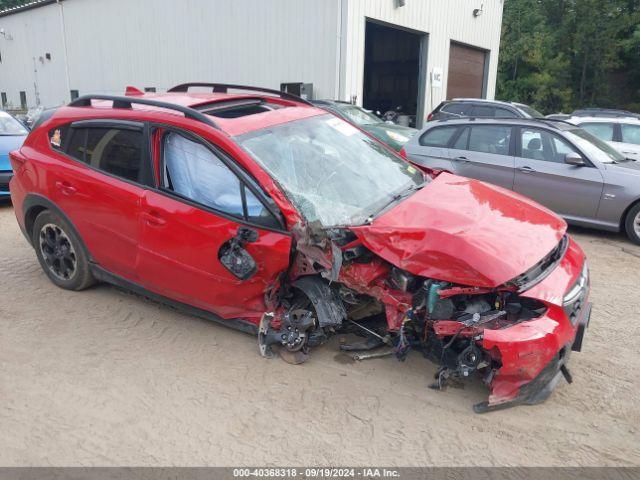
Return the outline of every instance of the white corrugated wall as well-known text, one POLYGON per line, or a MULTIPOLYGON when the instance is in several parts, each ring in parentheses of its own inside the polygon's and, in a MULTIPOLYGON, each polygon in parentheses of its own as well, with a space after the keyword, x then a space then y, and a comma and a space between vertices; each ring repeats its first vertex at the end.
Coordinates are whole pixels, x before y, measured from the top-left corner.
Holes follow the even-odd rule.
POLYGON ((338 42, 336 21, 339 17, 339 0, 65 0, 59 4, 49 5, 0 18, 0 27, 13 34, 13 41, 4 41, 0 35, 0 52, 4 58, 0 66, 0 91, 7 91, 13 104, 19 103, 18 91, 27 89, 30 106, 35 103, 33 69, 29 67, 33 55, 52 49, 52 60, 44 63, 38 80, 41 104, 48 107, 67 102, 70 88, 82 93, 122 93, 126 85, 164 89, 185 81, 240 83, 279 89, 281 82, 312 82, 318 95, 331 98, 338 94, 336 79, 338 42), (67 49, 69 86, 65 79, 62 36, 59 19, 60 11, 64 15, 65 37, 67 49), (44 70, 56 71, 45 75, 44 70))
POLYGON ((0 29, 4 29, 4 34, 0 36, 0 91, 6 94, 9 108, 20 108, 20 91, 25 91, 28 106, 35 106, 38 96, 42 104, 58 105, 68 100, 65 71, 64 49, 60 24, 60 12, 56 5, 49 5, 0 18, 0 29), (50 54, 50 60, 45 57, 50 54))
POLYGON ((209 81, 247 84, 276 88, 283 82, 313 82, 316 98, 350 98, 355 94, 362 101, 365 19, 370 18, 428 33, 428 72, 439 66, 445 75, 442 89, 432 89, 426 84, 425 112, 445 98, 450 40, 458 41, 491 51, 486 95, 491 99, 494 94, 503 0, 406 0, 405 7, 397 7, 397 0, 66 0, 57 4, 51 4, 0 18, 0 28, 4 28, 6 35, 0 37, 0 92, 6 92, 11 106, 19 106, 19 91, 26 91, 29 105, 34 106, 37 90, 40 103, 47 108, 69 101, 69 90, 79 90, 80 94, 91 92, 122 93, 125 85, 163 89, 184 81, 209 81), (482 5, 484 13, 475 19, 472 11, 482 5))
POLYGON ((429 112, 446 97, 446 91, 450 41, 454 41, 470 45, 490 51, 487 85, 487 98, 494 98, 502 17, 503 0, 406 0, 404 7, 398 7, 398 0, 342 0, 347 2, 345 11, 348 34, 344 43, 344 80, 340 87, 340 94, 343 99, 348 99, 357 94, 358 102, 362 102, 365 42, 365 21, 369 18, 400 26, 428 34, 427 71, 431 72, 435 68, 442 68, 444 74, 443 87, 431 89, 430 78, 427 84, 427 91, 425 97, 425 111, 429 112), (483 15, 474 18, 473 11, 482 7, 483 15))

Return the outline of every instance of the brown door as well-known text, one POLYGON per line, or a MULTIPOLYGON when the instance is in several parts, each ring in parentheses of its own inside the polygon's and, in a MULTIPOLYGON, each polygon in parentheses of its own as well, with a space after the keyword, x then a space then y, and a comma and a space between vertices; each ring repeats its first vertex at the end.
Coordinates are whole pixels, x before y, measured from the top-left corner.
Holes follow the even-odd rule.
POLYGON ((450 52, 447 93, 447 99, 458 98, 483 98, 484 88, 484 75, 486 51, 451 42, 450 52))

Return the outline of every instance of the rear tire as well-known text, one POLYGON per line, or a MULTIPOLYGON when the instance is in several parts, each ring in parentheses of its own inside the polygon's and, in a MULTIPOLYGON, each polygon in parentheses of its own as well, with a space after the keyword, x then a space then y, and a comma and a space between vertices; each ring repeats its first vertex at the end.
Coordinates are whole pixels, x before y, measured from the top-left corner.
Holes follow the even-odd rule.
POLYGON ((84 247, 74 230, 62 217, 49 210, 45 210, 38 215, 35 220, 32 233, 32 242, 39 262, 44 272, 54 284, 63 289, 79 291, 84 289, 95 283, 84 247))
POLYGON ((626 217, 625 222, 625 229, 628 236, 633 243, 640 245, 640 202, 631 208, 626 217))

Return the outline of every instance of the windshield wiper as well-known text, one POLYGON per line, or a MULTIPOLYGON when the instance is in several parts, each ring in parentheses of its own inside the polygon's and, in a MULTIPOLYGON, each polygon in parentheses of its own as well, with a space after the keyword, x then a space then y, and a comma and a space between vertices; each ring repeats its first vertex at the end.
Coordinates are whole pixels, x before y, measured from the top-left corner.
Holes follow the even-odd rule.
POLYGON ((401 200, 409 196, 416 191, 422 188, 427 182, 426 180, 420 184, 413 185, 409 187, 405 190, 392 196, 393 197, 374 213, 367 217, 366 223, 370 223, 373 219, 386 210, 391 206, 395 204, 401 200))

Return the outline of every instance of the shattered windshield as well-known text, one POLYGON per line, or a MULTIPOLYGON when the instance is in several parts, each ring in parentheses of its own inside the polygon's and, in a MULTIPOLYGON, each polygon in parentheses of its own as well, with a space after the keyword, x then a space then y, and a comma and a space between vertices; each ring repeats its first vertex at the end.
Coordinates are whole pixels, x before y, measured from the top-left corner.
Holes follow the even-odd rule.
POLYGON ((426 179, 421 172, 348 123, 331 115, 323 115, 275 126, 237 137, 240 144, 279 184, 290 200, 309 222, 318 221, 325 227, 360 224, 419 187, 426 179))

